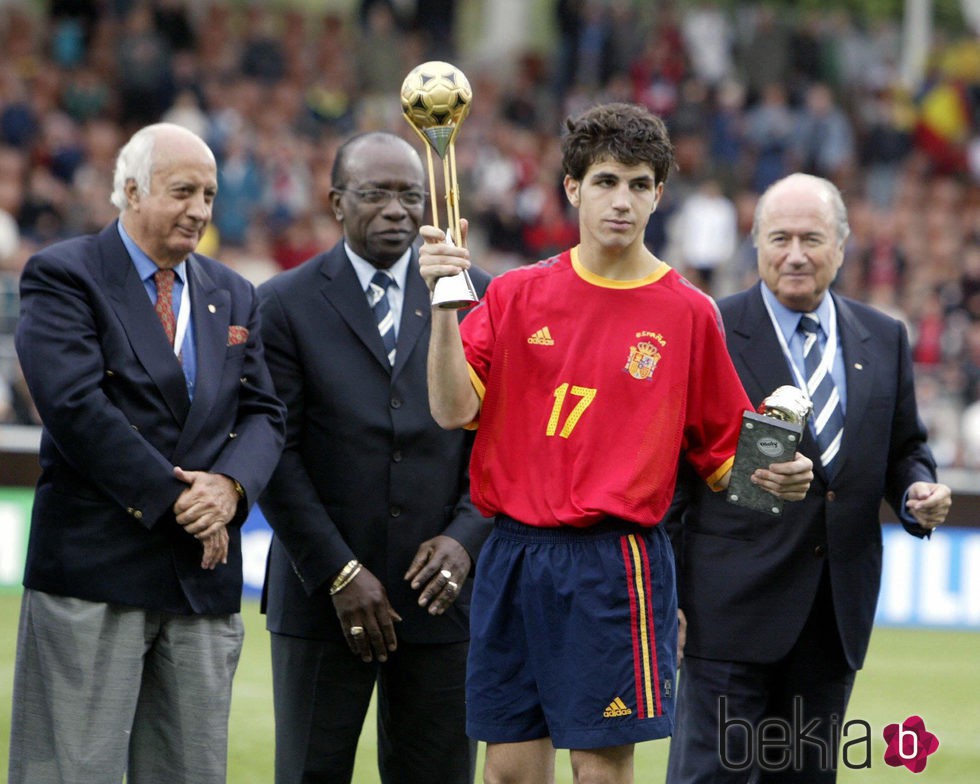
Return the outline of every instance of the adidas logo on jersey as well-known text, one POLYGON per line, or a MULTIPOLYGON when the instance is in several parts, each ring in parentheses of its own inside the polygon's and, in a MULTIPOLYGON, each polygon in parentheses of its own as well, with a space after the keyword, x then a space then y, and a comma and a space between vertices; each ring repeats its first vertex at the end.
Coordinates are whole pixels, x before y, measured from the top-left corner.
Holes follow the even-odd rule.
POLYGON ((625 716, 632 714, 632 710, 624 703, 620 697, 618 697, 610 703, 608 707, 604 710, 603 715, 605 718, 609 718, 625 716))
POLYGON ((542 345, 551 346, 555 345, 555 342, 551 336, 549 328, 546 326, 541 329, 537 330, 532 336, 528 338, 528 343, 534 345, 542 345))

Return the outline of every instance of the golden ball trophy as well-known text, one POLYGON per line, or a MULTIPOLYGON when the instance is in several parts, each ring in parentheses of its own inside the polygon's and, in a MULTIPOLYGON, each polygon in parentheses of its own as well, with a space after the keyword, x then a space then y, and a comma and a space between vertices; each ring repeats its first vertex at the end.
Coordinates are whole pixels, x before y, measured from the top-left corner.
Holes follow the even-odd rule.
MULTIPOLYGON (((455 142, 460 125, 468 114, 472 103, 472 91, 467 79, 461 70, 449 63, 441 61, 429 61, 416 66, 404 79, 401 90, 401 103, 404 117, 425 145, 432 209, 432 225, 440 229, 438 202, 436 195, 438 185, 432 155, 434 150, 442 161, 443 183, 446 205, 446 236, 449 243, 462 246, 459 207, 459 193, 456 167, 455 142)), ((463 309, 478 302, 478 295, 466 270, 457 275, 440 278, 436 283, 432 296, 432 304, 443 309, 463 309)))
POLYGON ((780 386, 761 403, 758 413, 745 411, 726 498, 734 504, 777 516, 782 512, 782 499, 751 483, 749 477, 758 468, 767 468, 770 464, 792 460, 798 448, 808 418, 812 410, 812 404, 805 392, 794 386, 780 386))

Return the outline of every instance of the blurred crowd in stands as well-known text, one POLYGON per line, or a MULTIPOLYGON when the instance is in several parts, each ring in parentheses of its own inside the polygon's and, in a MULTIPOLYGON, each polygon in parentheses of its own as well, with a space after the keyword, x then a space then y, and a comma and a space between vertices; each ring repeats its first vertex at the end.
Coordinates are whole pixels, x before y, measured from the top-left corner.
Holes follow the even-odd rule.
POLYGON ((204 137, 219 158, 219 191, 211 230, 201 247, 257 283, 334 243, 340 234, 327 205, 333 152, 344 137, 355 131, 385 128, 419 143, 402 117, 397 91, 409 69, 428 59, 450 60, 465 70, 476 98, 456 142, 462 212, 471 222, 470 245, 476 261, 493 273, 536 260, 577 242, 577 223, 563 198, 557 141, 564 117, 599 100, 641 102, 667 120, 679 162, 647 233, 649 248, 716 297, 755 281, 754 249, 749 234, 757 195, 774 180, 797 169, 828 177, 844 191, 853 229, 837 289, 903 319, 912 337, 922 410, 938 460, 946 467, 980 468, 980 39, 964 24, 957 35, 937 30, 924 77, 912 86, 901 80, 902 20, 867 19, 846 11, 803 12, 793 3, 642 2, 638 0, 555 0, 549 13, 554 45, 489 59, 467 55, 454 0, 362 0, 351 13, 311 11, 319 6, 221 0, 6 0, 0 4, 0 422, 36 422, 12 349, 19 270, 33 251, 62 238, 99 229, 116 217, 109 200, 115 152, 137 127, 160 119, 184 124, 204 137))

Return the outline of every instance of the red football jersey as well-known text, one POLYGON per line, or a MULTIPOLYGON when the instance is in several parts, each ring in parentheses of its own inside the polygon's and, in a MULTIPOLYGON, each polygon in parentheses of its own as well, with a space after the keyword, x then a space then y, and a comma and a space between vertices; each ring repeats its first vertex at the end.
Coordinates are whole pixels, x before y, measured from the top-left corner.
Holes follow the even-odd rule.
POLYGON ((714 302, 665 264, 645 279, 621 282, 598 277, 581 266, 576 247, 551 259, 504 273, 491 283, 482 302, 463 320, 461 331, 472 380, 483 402, 470 466, 473 502, 486 514, 502 513, 527 524, 545 527, 562 525, 587 526, 609 515, 649 526, 659 523, 672 499, 681 449, 699 474, 713 486, 732 465, 743 411, 753 409, 727 354, 720 318, 714 302))

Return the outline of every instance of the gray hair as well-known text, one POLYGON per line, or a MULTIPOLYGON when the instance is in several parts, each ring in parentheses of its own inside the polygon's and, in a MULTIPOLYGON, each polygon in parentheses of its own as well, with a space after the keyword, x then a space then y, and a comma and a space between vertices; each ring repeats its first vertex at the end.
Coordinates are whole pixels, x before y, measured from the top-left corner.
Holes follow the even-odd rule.
POLYGON ((850 229, 846 207, 840 190, 829 180, 813 175, 802 173, 793 173, 771 184, 757 201, 751 230, 751 234, 754 246, 758 246, 759 225, 766 201, 773 189, 785 182, 792 179, 801 179, 808 180, 823 188, 829 200, 833 215, 839 246, 843 246, 850 234, 850 229))
MULTIPOLYGON (((113 191, 109 200, 122 212, 128 207, 128 199, 126 193, 127 183, 131 180, 135 181, 139 194, 148 196, 155 162, 154 151, 157 139, 161 132, 177 129, 200 139, 196 134, 181 126, 169 123, 156 123, 138 130, 120 150, 116 160, 113 181, 113 191)), ((202 138, 201 143, 207 148, 213 160, 213 154, 202 138)))

